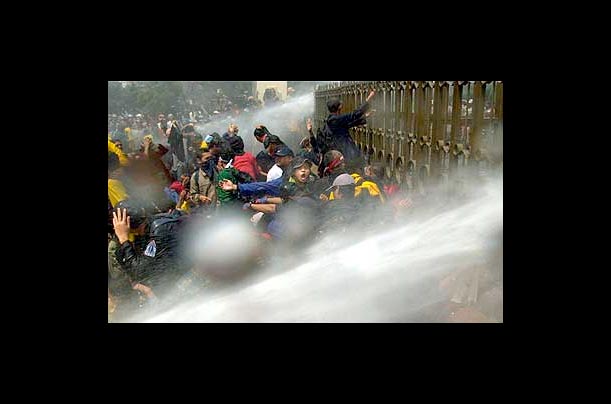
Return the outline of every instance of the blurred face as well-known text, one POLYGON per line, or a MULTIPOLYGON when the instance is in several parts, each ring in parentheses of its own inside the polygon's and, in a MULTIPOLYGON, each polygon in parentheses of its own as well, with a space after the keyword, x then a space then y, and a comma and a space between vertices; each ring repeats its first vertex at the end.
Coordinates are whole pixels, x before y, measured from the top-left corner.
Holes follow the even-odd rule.
POLYGON ((276 157, 275 160, 276 163, 279 167, 284 168, 286 167, 292 162, 293 158, 292 156, 284 156, 280 157, 276 157))
POLYGON ((334 170, 341 169, 345 169, 345 163, 344 158, 342 154, 338 152, 339 153, 334 153, 334 160, 339 159, 340 161, 340 163, 335 166, 334 170))
POLYGON ((332 191, 334 195, 334 198, 338 200, 341 199, 342 199, 343 195, 341 191, 341 187, 339 186, 335 186, 332 191))
POLYGON ((160 122, 165 120, 165 115, 161 114, 158 116, 158 121, 160 121, 160 122))
POLYGON ((123 148, 123 146, 121 142, 116 142, 115 145, 116 147, 122 150, 123 148))
POLYGON ((197 162, 201 165, 205 164, 207 162, 211 159, 213 158, 213 156, 211 152, 207 152, 203 153, 200 159, 197 159, 197 162))
POLYGON ((310 166, 307 162, 300 167, 294 170, 293 175, 293 176, 298 182, 302 183, 306 183, 309 177, 311 172, 310 166))

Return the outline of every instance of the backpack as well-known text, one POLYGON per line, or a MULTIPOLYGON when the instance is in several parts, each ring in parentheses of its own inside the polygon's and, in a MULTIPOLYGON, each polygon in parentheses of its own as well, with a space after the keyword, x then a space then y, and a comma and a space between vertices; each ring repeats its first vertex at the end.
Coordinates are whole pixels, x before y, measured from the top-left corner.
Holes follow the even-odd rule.
POLYGON ((150 282, 164 283, 167 285, 173 284, 173 280, 182 275, 189 269, 189 262, 188 257, 184 255, 181 250, 183 244, 186 223, 189 216, 178 210, 168 213, 164 213, 153 216, 150 226, 148 244, 142 249, 144 255, 148 257, 148 263, 140 268, 141 273, 140 276, 150 282))
POLYGON ((170 213, 165 213, 154 215, 150 228, 150 238, 157 240, 163 240, 176 235, 178 230, 182 225, 187 217, 188 216, 179 210, 175 210, 170 213))
POLYGON ((335 144, 334 137, 332 132, 329 128, 326 120, 325 119, 324 124, 322 129, 319 128, 317 134, 317 138, 316 140, 320 149, 322 155, 326 154, 330 150, 334 150, 336 146, 335 144))

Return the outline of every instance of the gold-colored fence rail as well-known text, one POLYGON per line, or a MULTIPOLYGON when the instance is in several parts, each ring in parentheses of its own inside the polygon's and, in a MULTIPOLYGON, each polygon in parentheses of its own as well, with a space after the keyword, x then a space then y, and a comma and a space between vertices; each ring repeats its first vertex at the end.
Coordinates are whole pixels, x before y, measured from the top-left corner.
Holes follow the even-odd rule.
POLYGON ((315 93, 315 126, 321 129, 328 114, 326 103, 329 99, 338 98, 343 104, 342 113, 351 112, 363 103, 371 90, 375 89, 377 93, 371 104, 376 113, 369 117, 367 125, 351 129, 352 138, 371 162, 379 162, 384 165, 388 178, 395 178, 399 184, 422 191, 431 185, 449 183, 459 184, 470 178, 487 175, 502 165, 503 82, 499 81, 372 81, 368 82, 338 82, 318 87, 315 93))

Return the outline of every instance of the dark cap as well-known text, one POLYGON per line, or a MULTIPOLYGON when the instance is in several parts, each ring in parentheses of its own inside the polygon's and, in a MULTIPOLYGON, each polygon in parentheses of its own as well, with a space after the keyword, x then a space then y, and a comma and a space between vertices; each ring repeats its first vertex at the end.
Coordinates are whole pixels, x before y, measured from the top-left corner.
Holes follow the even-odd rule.
POLYGON ((277 135, 268 135, 264 141, 264 148, 268 148, 270 144, 275 144, 279 145, 284 144, 277 135))
POLYGON ((274 154, 274 157, 279 157, 290 156, 294 157, 294 153, 293 152, 288 146, 284 145, 283 145, 277 149, 274 154))
POLYGON ((291 164, 291 170, 295 170, 301 167, 305 164, 309 164, 311 168, 312 162, 308 159, 302 156, 297 156, 299 157, 294 158, 291 164))
POLYGON ((328 101, 327 100, 327 105, 329 112, 333 113, 338 111, 339 108, 341 104, 341 101, 338 99, 332 99, 328 101))

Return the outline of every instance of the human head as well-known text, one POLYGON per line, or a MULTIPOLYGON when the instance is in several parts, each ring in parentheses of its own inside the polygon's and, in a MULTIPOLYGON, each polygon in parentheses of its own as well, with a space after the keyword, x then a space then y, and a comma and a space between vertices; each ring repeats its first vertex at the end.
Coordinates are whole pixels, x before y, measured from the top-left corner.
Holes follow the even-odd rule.
POLYGON ((115 210, 117 213, 119 209, 126 209, 130 220, 130 227, 133 231, 137 229, 139 233, 143 233, 144 229, 146 225, 146 212, 145 208, 139 205, 133 201, 127 200, 122 200, 115 206, 115 210))
POLYGON ((344 157, 342 153, 336 150, 330 150, 324 155, 323 162, 322 166, 326 168, 324 168, 323 176, 330 175, 336 172, 340 172, 345 170, 345 164, 344 157))
POLYGON ((229 134, 234 135, 234 136, 238 134, 239 130, 239 126, 234 123, 232 123, 229 125, 228 132, 229 134))
POLYGON ((244 142, 242 138, 238 135, 237 135, 235 136, 234 136, 229 139, 229 143, 233 152, 238 155, 240 155, 244 153, 244 142))
POLYGON ((273 155, 275 158, 276 164, 280 167, 284 169, 289 167, 294 157, 294 153, 288 146, 282 145, 276 150, 273 155))
POLYGON ((355 183, 354 178, 348 174, 341 174, 334 180, 333 185, 326 190, 327 191, 333 190, 333 192, 335 199, 354 199, 355 183))
POLYGON ((220 171, 226 168, 226 167, 228 163, 230 161, 225 159, 221 156, 218 157, 216 168, 220 171))
POLYGON ((330 113, 340 113, 343 105, 339 99, 332 99, 327 102, 327 107, 330 113))
POLYGON ((214 157, 212 153, 209 151, 203 152, 201 151, 196 153, 196 163, 201 166, 207 162, 214 157))
POLYGON ((195 132, 194 125, 190 123, 189 123, 182 129, 183 134, 193 133, 195 132))
POLYGON ((270 155, 273 155, 275 152, 283 143, 277 136, 273 135, 268 135, 265 140, 264 142, 264 146, 267 150, 270 155))
POLYGON ((215 132, 211 135, 212 139, 207 144, 210 152, 214 155, 216 156, 220 155, 220 154, 222 150, 222 137, 217 133, 215 132))
POLYGON ((307 159, 301 156, 298 156, 292 160, 291 164, 292 176, 297 182, 302 183, 306 183, 311 173, 311 169, 312 163, 307 159))
POLYGON ((312 148, 309 136, 305 138, 304 137, 300 143, 300 146, 301 148, 309 150, 312 149, 312 148))
POLYGON ((267 136, 272 135, 266 127, 262 125, 258 125, 255 129, 254 131, 254 135, 257 141, 261 143, 263 143, 267 136))
POLYGON ((369 165, 364 168, 364 174, 375 179, 380 179, 380 180, 384 178, 384 168, 382 164, 377 162, 369 165))

